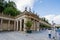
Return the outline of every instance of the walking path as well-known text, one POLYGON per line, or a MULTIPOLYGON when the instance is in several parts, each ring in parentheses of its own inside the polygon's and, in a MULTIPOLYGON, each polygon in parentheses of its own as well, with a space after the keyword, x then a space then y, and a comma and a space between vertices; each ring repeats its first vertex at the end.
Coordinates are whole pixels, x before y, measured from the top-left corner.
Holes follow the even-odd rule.
POLYGON ((21 32, 15 32, 17 31, 13 32, 0 32, 0 40, 52 40, 48 38, 48 32, 47 31, 43 31, 36 33, 29 34, 21 32))

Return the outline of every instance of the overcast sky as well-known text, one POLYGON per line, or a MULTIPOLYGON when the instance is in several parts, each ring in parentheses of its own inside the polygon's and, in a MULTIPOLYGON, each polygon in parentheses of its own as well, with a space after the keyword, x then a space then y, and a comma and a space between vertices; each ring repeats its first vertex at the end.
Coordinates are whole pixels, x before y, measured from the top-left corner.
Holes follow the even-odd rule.
POLYGON ((60 0, 10 0, 13 1, 16 3, 18 9, 22 11, 24 11, 24 8, 27 7, 29 8, 30 6, 33 12, 34 9, 35 13, 37 12, 37 13, 40 17, 44 17, 49 20, 50 24, 52 21, 53 20, 56 24, 60 24, 60 0))

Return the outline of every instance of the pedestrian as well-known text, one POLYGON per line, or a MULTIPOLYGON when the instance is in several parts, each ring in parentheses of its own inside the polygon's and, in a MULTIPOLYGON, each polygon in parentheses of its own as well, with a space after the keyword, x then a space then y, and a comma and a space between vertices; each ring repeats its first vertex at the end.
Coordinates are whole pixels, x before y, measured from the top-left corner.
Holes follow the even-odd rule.
POLYGON ((50 29, 48 29, 48 37, 51 38, 51 34, 52 30, 50 29))

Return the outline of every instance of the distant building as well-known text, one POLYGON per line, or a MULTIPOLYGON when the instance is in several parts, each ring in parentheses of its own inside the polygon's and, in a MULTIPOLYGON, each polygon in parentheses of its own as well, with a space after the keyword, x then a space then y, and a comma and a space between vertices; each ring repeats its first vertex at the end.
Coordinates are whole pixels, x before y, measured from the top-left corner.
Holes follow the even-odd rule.
POLYGON ((57 24, 54 26, 59 27, 60 27, 60 24, 57 24))
POLYGON ((6 15, 2 13, 0 13, 0 31, 8 30, 6 31, 10 30, 19 31, 26 31, 26 25, 25 24, 27 20, 31 20, 33 23, 31 27, 31 30, 38 31, 40 30, 40 25, 39 27, 40 23, 42 23, 48 25, 49 25, 49 24, 41 20, 38 15, 34 14, 35 13, 30 11, 32 10, 28 11, 27 10, 25 7, 25 11, 21 13, 21 14, 14 17, 9 15, 6 15))

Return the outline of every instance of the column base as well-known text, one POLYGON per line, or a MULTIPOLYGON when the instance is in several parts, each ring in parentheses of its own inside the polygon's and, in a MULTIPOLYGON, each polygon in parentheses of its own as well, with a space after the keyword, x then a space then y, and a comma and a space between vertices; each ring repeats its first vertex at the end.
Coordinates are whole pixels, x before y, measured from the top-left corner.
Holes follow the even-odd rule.
POLYGON ((23 30, 26 32, 26 29, 23 30))
POLYGON ((7 30, 10 31, 10 29, 7 30))
POLYGON ((1 28, 0 31, 3 31, 1 28))
POLYGON ((39 29, 36 30, 39 31, 39 29))

